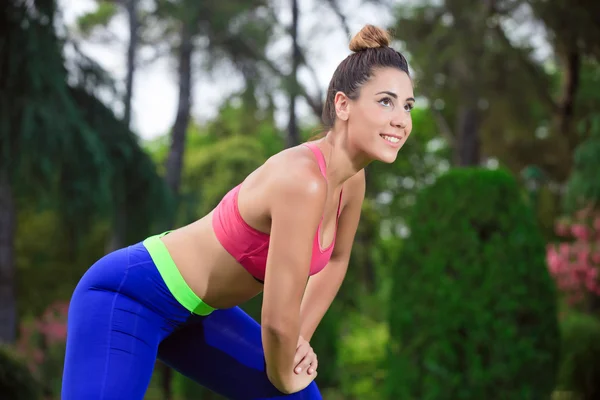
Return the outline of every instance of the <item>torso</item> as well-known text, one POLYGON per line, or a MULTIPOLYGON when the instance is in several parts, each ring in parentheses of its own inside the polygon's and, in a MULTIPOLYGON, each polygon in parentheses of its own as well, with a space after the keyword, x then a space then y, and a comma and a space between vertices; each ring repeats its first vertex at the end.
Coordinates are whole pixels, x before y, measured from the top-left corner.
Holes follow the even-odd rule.
MULTIPOLYGON (((213 308, 229 308, 247 301, 261 292, 263 287, 236 259, 225 250, 217 238, 212 225, 213 211, 198 221, 174 231, 163 237, 162 239, 179 269, 184 279, 195 293, 213 308)), ((258 231, 270 234, 270 217, 267 210, 268 194, 263 186, 270 167, 268 162, 249 175, 240 188, 238 199, 239 214, 248 225, 258 231)), ((329 188, 320 229, 320 246, 324 249, 332 245, 335 238, 338 206, 343 210, 344 204, 339 204, 341 187, 339 188, 329 188)), ((312 157, 310 150, 296 148, 285 151, 300 151, 309 152, 301 156, 312 157)))

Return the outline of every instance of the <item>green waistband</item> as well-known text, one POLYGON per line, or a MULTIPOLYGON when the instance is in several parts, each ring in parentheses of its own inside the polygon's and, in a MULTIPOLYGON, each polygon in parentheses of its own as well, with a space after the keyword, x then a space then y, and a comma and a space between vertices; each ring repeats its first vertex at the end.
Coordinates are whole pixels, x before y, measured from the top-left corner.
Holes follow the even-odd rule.
POLYGON ((169 253, 166 247, 160 238, 169 232, 166 232, 161 234, 149 237, 142 242, 148 251, 167 287, 178 302, 192 313, 204 316, 209 314, 215 310, 198 297, 186 283, 169 253))

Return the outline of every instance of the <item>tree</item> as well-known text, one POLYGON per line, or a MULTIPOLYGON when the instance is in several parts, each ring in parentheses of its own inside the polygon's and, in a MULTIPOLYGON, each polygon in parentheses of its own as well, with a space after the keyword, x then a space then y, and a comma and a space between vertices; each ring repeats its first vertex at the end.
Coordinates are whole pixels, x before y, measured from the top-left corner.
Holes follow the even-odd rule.
POLYGON ((263 51, 270 34, 268 19, 264 18, 257 10, 265 5, 263 1, 257 1, 250 3, 239 1, 223 3, 209 3, 186 0, 173 1, 159 0, 154 15, 159 28, 153 34, 157 36, 148 40, 156 42, 166 41, 177 56, 179 87, 178 107, 175 122, 171 131, 171 143, 169 153, 166 160, 165 177, 167 184, 176 198, 179 194, 186 140, 185 136, 189 125, 192 104, 193 66, 192 62, 195 51, 203 50, 211 61, 206 63, 207 73, 221 62, 230 61, 248 78, 254 74, 254 57, 238 44, 244 36, 254 38, 259 54, 263 51), (201 45, 203 38, 208 45, 203 48, 201 45), (261 24, 266 25, 268 29, 258 29, 261 24))
MULTIPOLYGON (((131 127, 131 116, 133 89, 135 73, 137 66, 137 56, 139 44, 139 39, 140 18, 138 8, 139 0, 126 0, 122 3, 118 1, 99 0, 97 9, 91 13, 85 14, 78 19, 78 25, 80 30, 88 38, 92 37, 96 27, 99 25, 106 26, 117 14, 117 5, 122 4, 127 16, 129 28, 129 34, 126 59, 127 70, 125 82, 125 90, 122 97, 124 111, 123 114, 123 122, 127 127, 131 127)), ((114 199, 117 205, 113 219, 113 232, 107 245, 107 252, 111 251, 124 246, 126 242, 128 216, 125 211, 125 205, 117 199, 114 199)))
POLYGON ((0 86, 0 108, 2 123, 0 136, 2 153, 0 160, 0 196, 2 205, 0 218, 0 340, 10 342, 15 341, 16 317, 14 243, 15 238, 17 209, 15 201, 16 193, 27 192, 32 195, 41 195, 54 191, 57 185, 65 192, 78 196, 79 206, 74 212, 102 204, 106 205, 107 181, 102 172, 107 167, 106 156, 98 140, 85 125, 69 95, 59 41, 54 32, 54 2, 50 0, 38 0, 29 6, 19 1, 10 1, 6 7, 4 26, 8 32, 0 38, 0 45, 4 50, 2 54, 2 70, 0 86))
POLYGON ((473 168, 462 168, 449 171, 420 193, 408 219, 410 234, 399 253, 388 261, 394 264, 392 296, 394 307, 390 309, 389 398, 441 398, 464 399, 500 398, 548 398, 553 390, 557 367, 559 338, 554 287, 543 258, 544 243, 533 214, 514 178, 505 170, 485 170, 473 168))
POLYGON ((291 147, 298 145, 300 142, 300 136, 296 119, 296 107, 298 79, 298 69, 300 62, 300 49, 298 43, 298 29, 299 9, 297 0, 291 0, 292 17, 292 21, 290 29, 292 42, 292 56, 291 58, 292 70, 290 74, 291 79, 289 91, 289 115, 287 145, 291 147))
MULTIPOLYGON (((53 0, 40 0, 33 2, 10 1, 5 15, 8 34, 1 37, 0 44, 3 49, 0 100, 2 114, 0 172, 1 181, 0 196, 3 207, 0 212, 0 305, 0 341, 14 342, 16 332, 16 312, 14 243, 16 231, 17 199, 30 199, 45 207, 52 206, 60 216, 67 231, 65 238, 75 252, 80 239, 97 217, 113 213, 115 192, 122 197, 125 204, 136 210, 139 220, 153 221, 152 216, 156 214, 153 206, 166 199, 153 165, 140 148, 133 135, 93 94, 100 85, 111 85, 96 65, 79 53, 69 86, 62 56, 62 44, 55 32, 55 5, 53 0), (129 174, 136 175, 139 187, 130 187, 134 192, 119 191, 121 179, 129 174), (153 200, 141 193, 148 189, 156 196, 153 200)), ((137 237, 146 233, 142 227, 137 237)))
POLYGON ((580 139, 574 128, 582 115, 575 111, 575 100, 580 89, 579 70, 583 57, 592 55, 595 31, 591 10, 596 6, 582 2, 568 5, 564 2, 524 1, 503 0, 477 3, 476 7, 461 0, 447 0, 443 2, 397 7, 397 20, 394 27, 405 44, 416 72, 418 88, 430 101, 441 132, 454 150, 456 165, 477 164, 487 158, 495 158, 516 173, 532 163, 544 170, 552 182, 564 182, 569 173, 572 151, 580 139), (549 32, 550 56, 543 59, 535 56, 531 30, 523 37, 511 31, 510 26, 540 26, 549 32), (584 13, 583 24, 565 22, 574 21, 584 13), (574 43, 588 43, 578 47, 574 43))

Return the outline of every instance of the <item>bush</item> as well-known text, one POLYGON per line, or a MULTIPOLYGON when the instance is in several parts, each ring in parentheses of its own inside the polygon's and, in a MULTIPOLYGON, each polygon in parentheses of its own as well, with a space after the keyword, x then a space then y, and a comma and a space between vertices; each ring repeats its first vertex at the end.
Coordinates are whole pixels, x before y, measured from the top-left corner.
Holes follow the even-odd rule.
MULTIPOLYGON (((345 333, 341 339, 339 355, 337 363, 341 382, 340 389, 344 399, 381 400, 384 394, 383 386, 386 374, 386 351, 389 335, 387 324, 375 320, 370 316, 360 313, 350 313, 345 314, 345 333)), ((319 375, 317 379, 320 386, 319 375)))
POLYGON ((15 352, 5 346, 0 345, 0 395, 2 399, 19 400, 37 400, 41 399, 41 388, 23 361, 16 356, 15 352))
POLYGON ((570 313, 560 322, 562 340, 561 359, 557 389, 576 393, 579 400, 590 400, 600 398, 600 323, 596 317, 578 313, 570 313))
POLYGON ((390 323, 390 369, 387 388, 391 399, 478 399, 548 399, 554 387, 557 365, 559 338, 554 285, 547 270, 544 259, 545 247, 533 215, 512 176, 506 172, 465 168, 450 171, 420 193, 407 221, 411 233, 394 262, 390 323))

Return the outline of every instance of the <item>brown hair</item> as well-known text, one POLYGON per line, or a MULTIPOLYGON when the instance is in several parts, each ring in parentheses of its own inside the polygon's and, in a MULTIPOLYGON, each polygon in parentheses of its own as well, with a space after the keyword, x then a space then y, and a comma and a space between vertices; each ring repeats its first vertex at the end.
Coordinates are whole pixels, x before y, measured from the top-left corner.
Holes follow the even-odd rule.
POLYGON ((391 39, 388 32, 372 25, 366 25, 351 40, 349 47, 352 53, 339 64, 330 82, 322 114, 322 121, 326 129, 332 129, 336 118, 336 113, 334 101, 336 93, 340 91, 344 93, 351 99, 356 99, 359 95, 360 86, 371 78, 376 68, 393 67, 405 72, 409 75, 408 64, 404 55, 389 47, 391 39))

